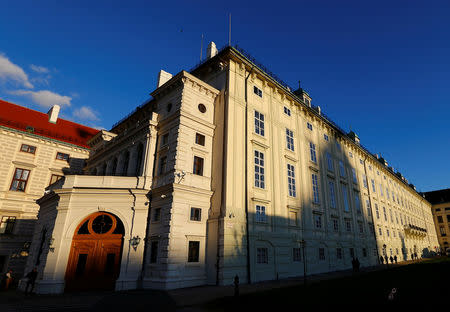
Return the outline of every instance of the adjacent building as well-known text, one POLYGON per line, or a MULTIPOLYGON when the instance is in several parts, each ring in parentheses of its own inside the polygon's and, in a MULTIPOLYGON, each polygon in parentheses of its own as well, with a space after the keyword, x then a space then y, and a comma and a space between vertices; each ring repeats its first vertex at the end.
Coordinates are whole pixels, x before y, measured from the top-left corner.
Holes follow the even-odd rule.
POLYGON ((86 143, 98 130, 58 118, 59 106, 55 106, 46 114, 4 101, 0 100, 0 245, 0 274, 12 268, 14 277, 21 277, 24 269, 39 208, 36 200, 43 196, 46 187, 55 182, 68 173, 82 173, 84 161, 89 155, 89 148, 86 143))
POLYGON ((319 107, 312 105, 310 95, 301 88, 294 91, 243 51, 233 47, 226 47, 219 52, 211 42, 206 60, 190 72, 182 71, 173 76, 161 70, 157 87, 151 94, 151 99, 108 130, 99 132, 88 143, 92 150, 83 174, 68 175, 48 188, 48 192, 38 200, 41 209, 28 260, 28 269, 38 266, 37 292, 56 293, 79 289, 121 289, 148 288, 169 289, 209 284, 230 285, 237 274, 243 283, 348 269, 354 257, 364 266, 375 265, 381 255, 397 256, 399 262, 409 259, 414 252, 423 257, 433 254, 438 244, 430 205, 400 173, 395 171, 383 158, 366 151, 355 132, 347 133, 325 116, 319 107))
POLYGON ((432 205, 432 211, 440 248, 442 252, 450 253, 450 246, 449 244, 450 240, 448 236, 450 233, 450 189, 442 189, 423 193, 427 201, 429 201, 432 205))

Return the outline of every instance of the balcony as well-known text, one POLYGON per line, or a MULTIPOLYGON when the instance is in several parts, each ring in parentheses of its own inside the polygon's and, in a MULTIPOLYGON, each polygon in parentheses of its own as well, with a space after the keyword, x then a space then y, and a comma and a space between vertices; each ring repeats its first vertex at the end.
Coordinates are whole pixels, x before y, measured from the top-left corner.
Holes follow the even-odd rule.
POLYGON ((424 228, 422 228, 412 224, 405 224, 404 227, 405 233, 411 235, 417 236, 421 236, 423 237, 427 235, 427 230, 424 228))

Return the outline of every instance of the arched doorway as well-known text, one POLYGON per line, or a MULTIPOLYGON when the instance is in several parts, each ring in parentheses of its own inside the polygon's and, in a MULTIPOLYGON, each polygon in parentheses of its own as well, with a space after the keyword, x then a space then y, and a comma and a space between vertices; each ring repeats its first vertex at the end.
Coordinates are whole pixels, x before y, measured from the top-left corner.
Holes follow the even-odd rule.
POLYGON ((102 289, 109 290, 113 290, 120 270, 120 262, 123 242, 124 228, 121 220, 109 213, 103 212, 99 212, 91 215, 82 221, 77 228, 74 234, 65 277, 66 283, 65 291, 94 290, 102 289))

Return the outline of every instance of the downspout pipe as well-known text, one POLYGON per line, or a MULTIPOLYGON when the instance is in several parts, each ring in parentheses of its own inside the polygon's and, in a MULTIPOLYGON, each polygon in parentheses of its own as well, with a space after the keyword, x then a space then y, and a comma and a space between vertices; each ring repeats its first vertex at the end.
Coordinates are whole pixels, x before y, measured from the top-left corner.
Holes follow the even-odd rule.
POLYGON ((247 278, 248 284, 251 284, 251 270, 250 253, 251 249, 250 247, 249 226, 249 222, 248 199, 248 164, 249 166, 248 157, 248 80, 254 69, 253 65, 250 71, 245 79, 245 158, 244 156, 245 162, 245 203, 246 225, 247 249, 247 278))
POLYGON ((375 227, 374 214, 372 210, 372 203, 370 187, 368 182, 367 167, 366 163, 367 157, 368 156, 365 156, 364 161, 364 172, 366 180, 368 194, 372 220, 373 232, 374 234, 376 247, 377 257, 376 263, 378 263, 380 256, 378 247, 377 243, 378 241, 376 237, 378 235, 375 227))
MULTIPOLYGON (((151 189, 148 195, 148 208, 147 221, 146 234, 144 240, 144 246, 143 257, 141 273, 139 283, 139 288, 143 289, 143 281, 145 276, 145 272, 147 255, 148 246, 149 242, 151 213, 151 206, 153 195, 152 197, 152 192, 151 189)), ((159 139, 159 134, 156 135, 156 140, 154 150, 154 157, 152 175, 152 179, 155 175, 156 165, 157 154, 157 150, 159 139)))

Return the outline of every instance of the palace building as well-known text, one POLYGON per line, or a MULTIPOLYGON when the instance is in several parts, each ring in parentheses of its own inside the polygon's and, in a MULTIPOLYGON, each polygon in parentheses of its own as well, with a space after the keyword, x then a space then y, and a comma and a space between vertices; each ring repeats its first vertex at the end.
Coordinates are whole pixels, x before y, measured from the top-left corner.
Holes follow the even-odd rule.
POLYGON ((440 251, 443 253, 450 254, 450 241, 449 237, 450 233, 450 189, 440 189, 442 190, 437 190, 423 193, 424 197, 432 204, 432 212, 436 229, 438 235, 438 239, 440 247, 440 251))
POLYGON ((85 159, 89 157, 89 148, 86 143, 98 130, 58 118, 59 106, 55 106, 46 114, 4 101, 0 100, 0 249, 0 274, 12 268, 14 277, 18 279, 23 275, 39 207, 36 200, 43 196, 45 188, 67 174, 82 174, 85 159))
POLYGON ((28 270, 38 267, 37 293, 54 293, 84 289, 111 289, 120 290, 140 288, 170 289, 202 285, 230 285, 237 274, 242 283, 253 282, 348 269, 353 258, 358 258, 362 266, 376 265, 380 255, 397 256, 399 262, 410 259, 412 252, 424 257, 433 254, 438 244, 430 205, 399 172, 396 172, 383 158, 366 151, 355 132, 347 133, 326 117, 318 106, 314 106, 308 93, 301 89, 294 91, 240 49, 228 46, 219 51, 212 42, 208 48, 207 59, 189 72, 183 70, 174 76, 161 70, 157 87, 151 94, 151 99, 114 125, 109 131, 100 131, 88 141, 91 152, 82 174, 71 174, 51 185, 39 200, 40 210, 28 261, 28 270))

